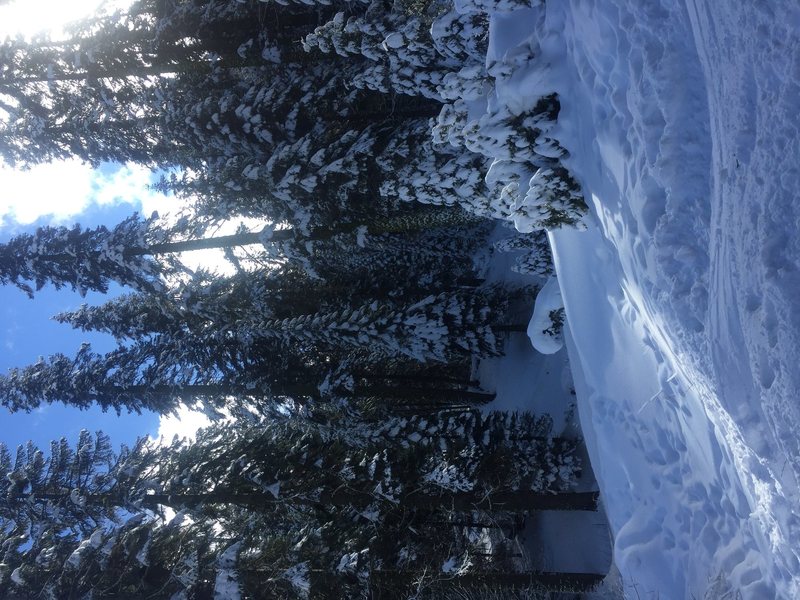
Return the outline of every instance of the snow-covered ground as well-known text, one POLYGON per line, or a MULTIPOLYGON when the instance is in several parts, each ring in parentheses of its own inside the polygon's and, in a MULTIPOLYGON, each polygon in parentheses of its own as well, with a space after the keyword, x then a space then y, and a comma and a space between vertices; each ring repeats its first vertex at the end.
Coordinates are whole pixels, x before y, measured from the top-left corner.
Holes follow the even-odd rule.
POLYGON ((720 598, 727 587, 753 599, 800 598, 800 406, 796 390, 800 389, 800 205, 795 201, 800 183, 800 5, 794 0, 761 2, 734 0, 568 0, 491 16, 489 60, 513 65, 513 75, 497 82, 495 102, 520 110, 548 93, 558 92, 562 107, 555 135, 571 155, 564 161, 583 187, 592 211, 588 231, 560 230, 550 234, 568 323, 566 339, 576 386, 580 418, 615 539, 615 558, 630 598, 720 598))

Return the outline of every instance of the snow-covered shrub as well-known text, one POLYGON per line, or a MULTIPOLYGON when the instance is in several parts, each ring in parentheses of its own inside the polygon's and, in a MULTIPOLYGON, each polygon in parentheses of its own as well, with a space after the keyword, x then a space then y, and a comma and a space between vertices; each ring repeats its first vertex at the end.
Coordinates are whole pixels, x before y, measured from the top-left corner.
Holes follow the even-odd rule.
POLYGON ((434 20, 430 29, 430 34, 436 51, 441 55, 463 63, 470 59, 481 62, 485 61, 488 44, 488 15, 477 12, 463 14, 455 11, 451 11, 434 20))
POLYGON ((558 352, 563 346, 563 328, 565 321, 565 310, 557 278, 553 275, 542 288, 537 296, 532 317, 527 332, 535 349, 544 354, 552 354, 558 352))
POLYGON ((457 100, 443 105, 437 118, 436 123, 432 129, 432 136, 434 144, 449 144, 455 147, 464 146, 464 141, 463 131, 468 122, 468 108, 466 104, 463 100, 457 100))
POLYGON ((532 111, 519 114, 512 113, 509 108, 504 106, 493 112, 484 114, 480 119, 468 123, 463 132, 466 147, 475 152, 481 153, 488 157, 530 163, 537 166, 554 164, 567 153, 557 141, 549 135, 556 122, 560 106, 556 96, 548 96, 541 99, 532 111))
POLYGON ((555 229, 563 227, 587 228, 583 220, 588 213, 588 208, 579 184, 563 166, 552 168, 541 168, 531 177, 525 198, 517 204, 513 218, 516 228, 521 232, 530 232, 536 229, 555 229))
POLYGON ((490 202, 494 217, 512 221, 517 207, 520 203, 522 197, 520 192, 521 182, 529 179, 532 173, 527 165, 508 160, 494 159, 487 172, 485 180, 490 189, 490 202))
POLYGON ((456 9, 460 12, 467 13, 508 13, 527 8, 536 7, 544 4, 544 0, 455 0, 456 9))
POLYGON ((520 234, 500 240, 494 244, 496 250, 502 252, 523 252, 516 260, 516 264, 512 268, 515 272, 543 277, 549 277, 553 272, 553 263, 548 240, 546 234, 542 231, 536 231, 529 234, 520 234))
POLYGON ((560 338, 562 334, 565 316, 565 311, 563 307, 561 308, 553 309, 548 312, 548 317, 550 321, 550 325, 545 329, 544 328, 543 333, 554 338, 560 338))
POLYGON ((442 83, 438 88, 439 95, 444 99, 451 100, 475 100, 486 95, 492 86, 491 81, 486 73, 484 64, 476 62, 471 64, 466 65, 456 72, 447 73, 443 78, 442 83))

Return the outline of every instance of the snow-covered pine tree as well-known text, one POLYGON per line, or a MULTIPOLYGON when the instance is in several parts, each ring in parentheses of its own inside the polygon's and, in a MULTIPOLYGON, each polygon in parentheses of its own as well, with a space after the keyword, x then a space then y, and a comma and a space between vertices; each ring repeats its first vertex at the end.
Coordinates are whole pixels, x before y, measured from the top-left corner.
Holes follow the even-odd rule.
MULTIPOLYGON (((215 416, 222 407, 236 408, 237 402, 254 405, 259 400, 270 407, 273 398, 291 398, 301 401, 318 395, 317 385, 310 383, 312 374, 319 370, 299 356, 286 353, 276 362, 276 347, 252 343, 245 354, 238 347, 238 340, 215 344, 213 340, 202 340, 193 336, 156 336, 102 355, 93 352, 88 344, 84 344, 73 358, 59 353, 28 367, 11 369, 7 375, 0 377, 0 402, 11 411, 29 411, 43 404, 58 402, 85 409, 94 404, 120 412, 150 410, 160 414, 173 413, 182 403, 215 416)), ((316 380, 320 382, 325 375, 317 375, 316 380)))
POLYGON ((394 416, 375 423, 373 430, 361 429, 372 443, 391 442, 405 447, 434 446, 436 458, 428 463, 428 473, 424 476, 430 485, 445 487, 454 491, 481 489, 499 492, 525 489, 558 493, 572 488, 581 472, 580 462, 575 453, 578 441, 552 435, 552 419, 548 416, 538 417, 530 413, 504 412, 495 411, 483 414, 476 410, 457 412, 434 412, 423 415, 394 416))
POLYGON ((46 590, 60 597, 64 590, 111 591, 130 598, 148 591, 236 594, 256 598, 285 594, 290 597, 326 590, 345 595, 369 588, 375 565, 392 570, 443 560, 447 542, 439 532, 440 546, 413 537, 429 531, 437 507, 466 512, 547 508, 592 509, 596 494, 541 494, 534 490, 548 477, 531 480, 520 478, 515 460, 503 460, 489 475, 478 472, 470 490, 453 484, 457 476, 444 485, 431 475, 442 465, 493 459, 493 453, 513 448, 533 457, 532 448, 546 444, 547 423, 522 415, 466 416, 390 423, 404 432, 388 436, 380 431, 388 424, 363 421, 339 412, 320 425, 279 415, 243 428, 242 423, 220 425, 200 431, 196 441, 177 440, 162 448, 144 440, 118 458, 106 450, 107 440, 100 444, 105 463, 89 456, 90 436, 85 433, 73 458, 55 449, 48 460, 34 449, 25 452, 7 482, 24 501, 9 505, 12 520, 38 505, 51 512, 32 514, 42 526, 29 528, 26 540, 9 535, 14 527, 3 526, 1 579, 3 591, 46 590), (78 483, 63 479, 45 488, 41 474, 63 463, 78 483), (106 510, 97 520, 86 522, 84 536, 69 534, 70 523, 92 510, 106 510), (170 506, 179 515, 167 524, 152 514, 170 506), (459 444, 473 447, 473 453, 456 453, 459 444), (425 554, 410 558, 409 548, 425 554), (74 461, 84 465, 70 471, 74 461))
POLYGON ((257 68, 280 60, 280 55, 291 48, 300 31, 289 32, 288 20, 304 31, 316 25, 319 12, 300 7, 284 10, 283 23, 262 18, 260 4, 220 2, 154 4, 144 0, 133 4, 127 12, 100 13, 74 26, 63 40, 7 41, 1 50, 0 109, 6 113, 3 123, 3 155, 6 162, 30 164, 74 155, 94 163, 109 160, 175 164, 186 152, 177 136, 165 133, 176 126, 167 120, 173 108, 181 105, 181 96, 199 86, 213 96, 212 72, 246 71, 251 65, 257 68))
POLYGON ((473 257, 489 232, 489 223, 483 222, 476 226, 465 225, 457 229, 445 228, 430 229, 416 234, 383 234, 371 235, 367 227, 357 229, 354 235, 340 235, 324 243, 314 243, 306 260, 313 274, 325 280, 355 282, 359 290, 374 290, 373 298, 419 295, 461 287, 475 287, 482 282, 475 269, 473 257))
MULTIPOLYGON (((302 348, 312 344, 331 351, 368 347, 375 355, 389 357, 406 356, 422 362, 431 361, 448 362, 451 357, 463 354, 471 356, 494 356, 503 352, 498 337, 502 331, 514 328, 504 322, 506 295, 499 287, 485 290, 458 290, 412 299, 372 301, 358 306, 337 305, 328 310, 277 318, 263 299, 248 311, 231 311, 223 305, 215 306, 210 298, 198 297, 194 309, 205 313, 196 313, 185 321, 176 321, 174 317, 182 312, 147 301, 140 303, 130 296, 95 309, 85 309, 71 316, 63 315, 61 320, 71 320, 80 327, 94 327, 111 333, 120 338, 143 335, 142 326, 166 326, 172 329, 162 334, 159 354, 147 350, 158 364, 169 363, 165 359, 165 347, 174 348, 168 353, 171 359, 182 364, 192 364, 186 357, 197 356, 197 364, 209 365, 215 355, 229 356, 235 345, 237 358, 247 362, 250 347, 273 339, 286 348, 302 348)), ((166 382, 169 378, 161 376, 157 380, 166 382)), ((182 381, 176 385, 193 385, 182 381)), ((142 360, 135 368, 142 369, 142 360)))
POLYGON ((152 96, 141 84, 156 70, 140 52, 146 40, 139 25, 124 19, 117 21, 109 17, 97 19, 65 40, 7 41, 0 52, 3 74, 0 96, 3 100, 3 157, 6 162, 29 164, 74 156, 99 162, 116 158, 107 148, 112 145, 118 153, 116 160, 135 159, 140 156, 139 149, 153 145, 147 138, 154 128, 143 126, 150 122, 151 112, 143 110, 152 96), (124 87, 116 85, 99 74, 119 78, 133 76, 124 87))
POLYGON ((351 83, 354 87, 370 89, 384 93, 391 92, 412 96, 420 95, 437 100, 442 99, 438 89, 447 73, 456 70, 459 65, 445 57, 439 56, 434 49, 427 28, 420 18, 401 16, 387 8, 371 10, 372 18, 353 16, 346 20, 343 12, 337 13, 332 20, 316 29, 303 40, 303 48, 308 52, 319 50, 324 53, 334 52, 344 57, 359 56, 367 59, 351 83))
POLYGON ((294 49, 301 32, 310 31, 328 11, 304 6, 283 7, 279 13, 259 2, 150 3, 142 0, 125 12, 94 18, 75 28, 68 39, 56 42, 44 39, 37 44, 14 40, 0 50, 3 72, 0 82, 0 112, 4 113, 1 151, 7 163, 31 164, 74 155, 95 164, 105 161, 131 161, 151 165, 190 166, 197 170, 214 163, 214 172, 235 156, 255 156, 265 161, 272 147, 283 141, 291 143, 311 131, 316 123, 337 124, 340 129, 362 128, 376 121, 402 116, 410 107, 412 114, 434 115, 437 109, 419 107, 417 102, 391 102, 372 92, 341 93, 345 82, 353 80, 352 65, 336 65, 329 59, 313 59, 294 49))
POLYGON ((495 242, 494 249, 501 252, 521 252, 511 269, 517 272, 546 278, 552 275, 554 267, 548 239, 545 232, 540 229, 529 234, 518 234, 495 242))
POLYGON ((495 218, 507 216, 494 208, 492 201, 492 193, 483 178, 489 166, 489 160, 480 154, 433 143, 430 139, 430 132, 415 125, 405 127, 405 135, 395 135, 379 157, 378 164, 383 177, 379 191, 383 198, 406 202, 419 202, 432 205, 459 206, 470 213, 483 217, 495 218))
POLYGON ((371 235, 360 228, 354 233, 337 235, 331 240, 299 243, 291 242, 314 275, 310 276, 291 265, 222 277, 200 271, 173 289, 156 292, 127 294, 114 298, 99 306, 83 306, 77 310, 56 315, 55 319, 87 331, 103 331, 121 339, 138 339, 159 333, 189 331, 199 335, 211 329, 227 328, 234 322, 258 317, 279 319, 387 299, 419 298, 431 293, 474 287, 481 282, 473 270, 471 254, 485 236, 487 227, 480 225, 469 228, 469 235, 457 235, 446 229, 435 229, 414 235, 386 234, 371 235))
MULTIPOLYGON (((209 74, 185 74, 175 81, 163 83, 164 117, 171 136, 198 152, 196 168, 204 162, 213 162, 216 170, 223 168, 229 171, 229 161, 236 157, 247 157, 258 164, 267 161, 281 144, 291 144, 312 132, 316 136, 325 135, 325 129, 330 126, 340 129, 361 128, 390 115, 385 102, 374 93, 353 92, 340 93, 350 76, 348 64, 335 69, 330 60, 311 62, 305 58, 305 62, 286 62, 241 70, 215 69, 209 74)), ((214 177, 224 183, 240 178, 228 173, 214 177)), ((401 104, 397 109, 398 118, 406 110, 401 104)), ((247 165, 238 167, 242 171, 247 165)))
POLYGON ((440 428, 431 432, 432 424, 418 422, 416 435, 407 438, 381 435, 375 442, 375 424, 351 417, 332 421, 325 427, 294 419, 273 419, 249 427, 218 425, 201 432, 191 451, 177 447, 170 450, 175 459, 169 465, 165 495, 190 501, 233 502, 255 507, 266 501, 281 499, 302 504, 318 503, 331 510, 355 510, 361 514, 373 512, 378 523, 382 514, 400 510, 425 510, 439 506, 448 506, 457 510, 522 510, 544 508, 588 510, 594 507, 597 494, 556 494, 566 491, 573 482, 577 461, 573 456, 574 444, 553 445, 549 437, 541 438, 533 430, 526 440, 517 440, 498 434, 490 419, 481 439, 470 443, 473 452, 462 457, 448 452, 448 444, 455 444, 463 423, 443 418, 438 421, 440 428), (491 472, 489 466, 496 452, 521 452, 527 466, 518 468, 513 458, 499 462, 491 472), (459 470, 459 465, 474 461, 484 460, 485 470, 459 470), (550 462, 536 463, 542 447, 551 457, 550 462), (522 476, 535 463, 541 473, 522 476), (431 439, 429 444, 418 443, 424 435, 431 439))
POLYGON ((148 232, 153 231, 152 222, 135 215, 126 219, 110 230, 104 226, 88 229, 76 225, 72 227, 39 227, 34 234, 21 234, 0 245, 0 283, 15 285, 31 296, 49 282, 57 288, 68 287, 83 294, 88 290, 107 291, 109 282, 113 281, 144 290, 151 290, 160 288, 159 276, 161 272, 157 264, 145 257, 143 252, 133 254, 129 251, 147 247, 148 232))
POLYGON ((210 238, 180 239, 183 235, 180 226, 173 228, 161 228, 153 218, 143 219, 135 214, 109 229, 104 226, 93 228, 54 226, 39 227, 33 234, 21 234, 0 245, 0 283, 16 285, 30 296, 49 283, 57 288, 68 287, 83 294, 90 290, 106 292, 111 281, 145 291, 156 291, 164 288, 160 277, 178 267, 169 255, 200 249, 223 248, 261 243, 262 232, 245 232, 210 238), (162 260, 153 260, 154 255, 162 255, 162 260))
POLYGON ((354 384, 348 372, 351 363, 343 355, 320 352, 308 345, 289 349, 265 338, 229 336, 223 332, 218 335, 198 336, 188 334, 156 335, 102 355, 94 352, 85 343, 73 358, 59 353, 27 367, 11 369, 7 375, 0 377, 0 402, 11 411, 32 410, 44 404, 58 402, 84 409, 96 403, 104 409, 136 411, 149 410, 162 414, 174 413, 182 404, 206 412, 211 418, 218 418, 222 409, 237 415, 271 414, 279 407, 303 407, 331 397, 342 399, 375 398, 386 403, 414 401, 420 403, 431 397, 441 405, 486 402, 492 394, 429 384, 425 389, 399 381, 392 385, 367 381, 354 384))
POLYGON ((563 227, 572 227, 585 230, 584 218, 588 213, 588 208, 579 184, 566 168, 558 166, 541 168, 531 177, 525 198, 517 205, 513 218, 517 229, 522 232, 528 232, 538 229, 555 229, 563 227))
POLYGON ((430 27, 431 40, 436 51, 440 56, 449 58, 462 65, 472 62, 485 62, 488 45, 489 24, 487 15, 473 12, 460 12, 456 10, 450 10, 433 20, 430 27))
POLYGON ((125 512, 136 511, 136 494, 143 495, 148 488, 147 446, 141 441, 132 451, 124 447, 119 455, 113 453, 109 437, 99 431, 94 435, 82 429, 74 447, 65 440, 51 442, 49 456, 31 443, 19 447, 13 462, 5 445, 0 445, 0 465, 7 474, 0 487, 3 493, 0 502, 0 520, 4 532, 16 531, 16 537, 7 543, 18 546, 37 545, 40 536, 49 535, 64 536, 70 534, 87 537, 97 530, 118 522, 125 512))
POLYGON ((542 97, 530 112, 515 114, 505 109, 483 115, 480 119, 468 123, 462 132, 465 145, 469 150, 497 159, 528 163, 538 166, 551 166, 567 153, 557 141, 549 135, 556 122, 561 107, 556 95, 542 97))
POLYGON ((236 327, 237 335, 279 339, 289 345, 304 341, 332 348, 345 346, 370 347, 373 352, 389 356, 406 356, 422 362, 431 361, 447 362, 451 356, 465 353, 472 356, 485 357, 499 355, 502 350, 493 325, 502 325, 502 297, 478 290, 467 293, 444 293, 425 297, 411 304, 392 302, 375 302, 343 310, 310 314, 279 320, 270 319, 239 322, 236 327))
POLYGON ((105 530, 97 530, 89 538, 43 536, 41 545, 5 553, 5 561, 0 566, 0 598, 42 597, 69 598, 89 596, 103 598, 173 597, 268 600, 278 598, 354 598, 366 594, 372 528, 353 525, 352 519, 335 522, 309 511, 255 512, 230 505, 223 508, 218 504, 211 510, 182 511, 170 521, 142 512, 130 515, 127 521, 105 530))

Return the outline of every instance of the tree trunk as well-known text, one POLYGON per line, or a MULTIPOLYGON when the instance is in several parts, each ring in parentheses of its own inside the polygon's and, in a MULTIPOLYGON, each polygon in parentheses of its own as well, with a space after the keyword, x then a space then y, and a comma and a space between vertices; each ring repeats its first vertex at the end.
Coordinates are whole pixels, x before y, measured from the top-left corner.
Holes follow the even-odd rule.
MULTIPOLYGON (((277 242, 291 240, 297 238, 315 241, 327 240, 338 234, 352 232, 363 226, 367 227, 367 234, 374 234, 416 231, 420 231, 427 228, 423 222, 404 227, 399 226, 405 222, 401 216, 396 219, 388 219, 376 224, 354 223, 348 223, 328 228, 315 228, 308 236, 298 235, 296 230, 292 228, 274 231, 270 236, 266 237, 262 231, 240 233, 215 237, 154 244, 146 247, 125 249, 122 254, 127 257, 174 253, 194 250, 223 248, 258 244, 266 242, 277 242)), ((484 280, 466 278, 464 285, 470 286, 484 280)), ((432 227, 439 226, 434 223, 432 227)))
POLYGON ((389 407, 393 414, 404 415, 422 415, 426 414, 455 413, 471 412, 476 410, 474 406, 466 405, 461 405, 447 404, 449 405, 433 404, 424 405, 418 404, 397 404, 389 407))
POLYGON ((489 495, 468 492, 444 493, 438 496, 419 492, 412 492, 403 498, 402 503, 410 507, 426 508, 436 504, 459 511, 467 511, 477 509, 492 511, 559 510, 580 511, 596 511, 599 496, 599 492, 565 492, 552 494, 527 491, 511 491, 509 492, 496 492, 489 495))
MULTIPOLYGON (((124 256, 137 256, 165 254, 207 249, 216 249, 257 244, 268 242, 278 242, 292 240, 297 236, 297 230, 290 228, 272 232, 270 236, 266 237, 263 231, 246 232, 214 237, 161 243, 139 248, 130 248, 123 251, 124 256)), ((315 240, 326 240, 337 234, 355 230, 359 225, 355 223, 337 228, 318 228, 314 230, 304 239, 315 240)))
POLYGON ((479 381, 441 375, 426 375, 404 374, 386 374, 374 373, 363 371, 358 371, 353 373, 357 377, 370 381, 405 381, 425 383, 443 383, 468 387, 477 387, 480 385, 479 381))
POLYGON ((119 386, 98 386, 98 393, 88 393, 84 396, 86 399, 99 402, 112 396, 159 396, 189 399, 201 396, 213 396, 242 395, 254 397, 279 396, 298 397, 314 397, 319 395, 318 387, 313 384, 298 383, 282 384, 271 386, 267 383, 260 388, 251 389, 247 386, 221 383, 222 384, 205 384, 173 385, 166 384, 119 386))
POLYGON ((385 398, 392 398, 418 400, 427 397, 433 398, 435 402, 441 401, 450 402, 473 402, 481 404, 488 403, 497 396, 493 393, 447 388, 418 388, 407 386, 399 387, 391 386, 369 385, 360 386, 356 385, 354 395, 360 396, 375 396, 385 398))
POLYGON ((439 587, 463 587, 467 588, 484 587, 491 589, 502 588, 533 587, 552 592, 586 592, 592 590, 603 581, 606 575, 590 573, 568 573, 532 571, 520 573, 485 571, 471 571, 461 574, 448 574, 432 575, 430 571, 374 570, 371 574, 371 587, 375 598, 399 598, 399 592, 411 586, 415 581, 424 580, 430 581, 439 587), (430 579, 438 575, 439 579, 430 579))
MULTIPOLYGON (((464 511, 475 509, 505 511, 536 510, 597 510, 598 492, 581 493, 571 492, 557 494, 539 494, 531 492, 500 492, 487 496, 468 493, 442 494, 438 495, 413 492, 402 497, 399 502, 399 507, 429 509, 436 506, 464 511)), ((371 493, 351 488, 340 487, 334 490, 322 490, 316 502, 299 497, 291 491, 287 491, 287 500, 275 498, 269 493, 237 493, 228 490, 216 491, 204 494, 157 494, 147 495, 142 498, 143 505, 152 508, 159 504, 179 509, 183 507, 194 507, 204 504, 230 504, 256 509, 263 509, 280 503, 348 507, 371 502, 376 499, 371 493)))
MULTIPOLYGON (((206 249, 212 249, 257 244, 262 242, 262 232, 247 232, 222 236, 156 244, 140 248, 131 248, 124 250, 123 255, 128 257, 174 253, 206 249)), ((293 230, 282 230, 272 235, 275 240, 275 234, 281 234, 280 239, 290 239, 293 230)))
POLYGON ((496 332, 514 332, 527 333, 527 324, 501 324, 499 325, 492 325, 491 329, 496 332))

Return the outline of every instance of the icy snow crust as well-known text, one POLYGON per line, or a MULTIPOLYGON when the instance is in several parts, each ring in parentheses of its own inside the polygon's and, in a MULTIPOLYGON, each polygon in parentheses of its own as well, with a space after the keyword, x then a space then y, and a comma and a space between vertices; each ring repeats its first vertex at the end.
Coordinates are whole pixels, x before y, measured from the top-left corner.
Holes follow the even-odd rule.
POLYGON ((533 52, 528 62, 516 62, 513 76, 497 83, 495 102, 519 111, 532 107, 538 97, 557 91, 562 106, 555 138, 571 153, 565 162, 580 182, 596 220, 586 232, 563 230, 550 233, 567 319, 566 341, 573 365, 582 424, 615 538, 615 556, 631 597, 702 598, 709 588, 738 590, 744 599, 800 598, 800 528, 797 477, 800 472, 800 417, 796 390, 800 389, 800 241, 797 236, 800 140, 800 7, 792 0, 763 3, 734 1, 567 0, 491 17, 488 64, 533 52))

